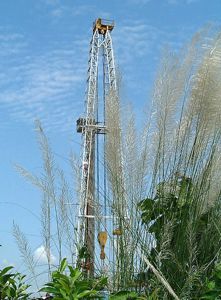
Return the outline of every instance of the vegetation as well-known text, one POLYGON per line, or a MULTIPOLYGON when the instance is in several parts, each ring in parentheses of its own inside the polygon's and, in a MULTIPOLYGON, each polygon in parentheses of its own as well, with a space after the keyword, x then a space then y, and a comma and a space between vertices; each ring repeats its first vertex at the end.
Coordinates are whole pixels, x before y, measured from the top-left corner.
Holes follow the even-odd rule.
MULTIPOLYGON (((221 83, 221 35, 209 27, 194 36, 191 42, 177 54, 165 50, 153 89, 150 113, 141 132, 137 130, 134 114, 130 107, 121 107, 119 96, 111 90, 106 103, 106 125, 108 129, 105 152, 108 196, 108 211, 114 215, 113 222, 109 227, 120 232, 113 243, 114 259, 108 262, 108 278, 107 287, 112 293, 109 299, 165 299, 189 300, 200 299, 220 299, 221 221, 221 187, 220 183, 221 167, 221 83)), ((63 172, 56 166, 53 155, 41 125, 37 124, 40 145, 43 155, 43 176, 34 176, 21 167, 17 167, 20 173, 42 190, 42 213, 41 218, 43 243, 48 254, 48 272, 51 276, 51 281, 41 290, 52 293, 56 299, 77 299, 95 297, 105 282, 95 279, 91 281, 82 277, 81 271, 72 267, 76 264, 75 246, 80 247, 75 239, 75 230, 72 209, 64 203, 72 203, 73 196, 63 172), (51 249, 57 249, 60 267, 57 271, 52 272, 51 249), (71 265, 61 258, 67 255, 71 265), (64 272, 67 267, 69 271, 68 275, 64 272)), ((15 235, 23 256, 32 267, 28 245, 16 226, 15 235)), ((74 171, 79 169, 72 159, 71 164, 74 171)), ((99 219, 99 226, 107 227, 103 220, 99 219)), ((112 233, 108 231, 108 239, 114 240, 112 233)), ((105 273, 104 268, 99 265, 101 273, 105 273)), ((75 178, 79 179, 79 173, 75 172, 75 178)), ((95 209, 96 217, 99 217, 99 211, 95 209)))
POLYGON ((202 288, 205 284, 206 278, 210 277, 215 265, 220 259, 220 234, 221 230, 220 215, 220 155, 221 137, 220 132, 221 108, 220 104, 221 87, 219 78, 221 74, 221 35, 208 28, 194 36, 191 42, 177 54, 166 51, 162 60, 160 68, 154 85, 151 114, 141 134, 137 134, 133 114, 126 114, 124 109, 124 118, 121 118, 119 99, 116 95, 110 95, 107 105, 107 126, 109 130, 107 137, 107 160, 110 186, 112 193, 111 202, 119 221, 118 226, 124 229, 124 234, 119 237, 120 251, 117 268, 118 287, 132 285, 139 291, 146 290, 150 292, 158 288, 159 299, 199 299, 202 288))
POLYGON ((221 267, 220 263, 216 265, 213 273, 209 281, 208 279, 206 282, 205 290, 203 294, 200 298, 200 299, 204 299, 213 300, 220 299, 221 295, 221 267))
MULTIPOLYGON (((66 258, 62 260, 58 269, 52 272, 52 280, 44 285, 44 287, 38 292, 46 292, 46 297, 36 299, 72 300, 83 299, 105 299, 102 292, 107 287, 107 278, 105 277, 85 279, 84 273, 68 264, 66 258)), ((7 267, 0 271, 0 300, 20 300, 35 299, 37 298, 30 298, 31 294, 26 291, 30 286, 25 284, 24 281, 25 276, 18 273, 13 274, 9 272, 14 268, 12 267, 7 267)), ((148 297, 144 296, 139 296, 137 293, 129 291, 120 291, 110 295, 109 300, 116 300, 152 300, 157 299, 155 293, 148 297)))
POLYGON ((83 275, 79 269, 74 269, 72 266, 68 265, 66 259, 62 259, 60 266, 57 270, 52 273, 52 281, 46 284, 41 290, 41 291, 50 293, 53 297, 54 300, 64 299, 65 300, 69 300, 88 299, 95 298, 99 297, 99 291, 104 288, 107 283, 107 278, 101 278, 96 280, 94 279, 84 279, 83 275), (67 267, 69 270, 69 274, 64 274, 67 267))
MULTIPOLYGON (((43 170, 40 175, 34 175, 21 166, 17 165, 16 166, 17 171, 29 182, 35 186, 40 190, 42 196, 41 209, 41 213, 39 217, 39 221, 41 225, 42 244, 47 256, 47 264, 49 277, 55 266, 52 255, 52 251, 58 259, 56 263, 60 264, 62 260, 62 257, 67 257, 72 265, 75 263, 74 258, 76 255, 76 230, 75 217, 73 213, 73 207, 75 208, 74 196, 78 195, 79 181, 79 176, 80 168, 77 159, 71 154, 68 160, 73 177, 72 182, 74 182, 76 189, 69 186, 63 170, 55 162, 53 151, 51 150, 49 142, 45 134, 39 121, 36 121, 36 128, 37 136, 42 156, 43 164, 42 168, 43 170)), ((36 288, 39 288, 36 279, 38 274, 36 270, 39 264, 38 260, 35 259, 33 255, 33 250, 30 246, 27 239, 20 228, 18 224, 13 224, 13 233, 23 260, 27 267, 31 275, 35 280, 36 288)))
MULTIPOLYGON (((151 249, 150 256, 155 265, 159 262, 157 260, 161 251, 164 240, 162 234, 164 227, 170 225, 168 236, 167 245, 163 245, 167 250, 167 257, 161 257, 161 270, 163 274, 168 274, 167 279, 174 288, 174 289, 181 288, 185 289, 191 279, 191 288, 189 292, 189 296, 193 299, 199 299, 201 292, 202 286, 206 280, 206 277, 212 273, 220 245, 215 240, 219 241, 220 236, 215 223, 211 221, 217 213, 217 206, 210 207, 204 212, 200 214, 192 213, 197 210, 198 201, 193 201, 194 197, 194 188, 190 178, 177 178, 177 183, 179 191, 177 196, 171 193, 167 194, 161 194, 162 183, 160 184, 155 199, 146 199, 140 203, 140 208, 142 212, 142 222, 147 225, 150 233, 155 237, 156 246, 151 249), (191 238, 195 240, 192 242, 195 248, 190 247, 191 238), (212 238, 214 238, 214 242, 211 243, 212 238), (193 269, 189 269, 191 265, 193 269), (204 248, 207 244, 207 249, 204 248)), ((151 273, 147 271, 145 279, 148 281, 151 277, 151 273)))
POLYGON ((27 290, 29 286, 28 285, 24 283, 24 280, 25 276, 20 274, 21 273, 13 273, 9 272, 13 269, 12 265, 1 270, 0 271, 0 299, 3 300, 27 300, 30 295, 27 291, 27 290))

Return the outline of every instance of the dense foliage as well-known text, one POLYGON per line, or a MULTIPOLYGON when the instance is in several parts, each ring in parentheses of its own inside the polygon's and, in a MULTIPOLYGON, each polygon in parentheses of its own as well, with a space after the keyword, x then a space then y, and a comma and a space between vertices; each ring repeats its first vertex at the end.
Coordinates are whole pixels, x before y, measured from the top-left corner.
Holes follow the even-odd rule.
POLYGON ((213 274, 210 279, 208 279, 204 288, 205 290, 203 294, 200 298, 200 299, 215 300, 221 299, 221 265, 219 264, 217 264, 214 270, 213 274))
MULTIPOLYGON (((153 199, 148 198, 142 201, 139 205, 142 212, 141 216, 143 223, 147 225, 148 232, 154 236, 156 245, 151 249, 150 258, 157 265, 160 258, 161 270, 162 274, 167 274, 167 278, 174 290, 178 293, 191 283, 191 287, 189 290, 188 299, 199 299, 202 287, 206 280, 206 276, 210 276, 214 267, 220 247, 220 234, 216 227, 219 226, 219 221, 214 222, 214 219, 218 217, 218 209, 217 204, 199 214, 198 207, 199 204, 195 196, 198 192, 191 179, 184 176, 176 175, 173 182, 165 182, 159 184, 155 198, 153 199), (161 252, 165 254, 160 257, 161 252), (167 184, 167 193, 165 188, 167 184)), ((151 272, 147 272, 146 277, 147 283, 151 278, 151 272)))
POLYGON ((11 273, 11 270, 14 268, 10 266, 0 270, 0 299, 3 300, 27 300, 30 295, 27 291, 27 290, 29 286, 28 285, 24 283, 24 280, 25 276, 20 274, 21 273, 11 273))
POLYGON ((79 269, 75 269, 70 265, 67 264, 67 260, 63 259, 57 271, 52 272, 52 280, 43 287, 41 291, 49 293, 52 295, 54 300, 61 300, 59 299, 69 300, 88 299, 95 298, 99 296, 99 292, 104 288, 107 283, 107 278, 91 279, 85 279, 83 274, 79 269), (69 274, 65 274, 65 269, 69 269, 69 274))

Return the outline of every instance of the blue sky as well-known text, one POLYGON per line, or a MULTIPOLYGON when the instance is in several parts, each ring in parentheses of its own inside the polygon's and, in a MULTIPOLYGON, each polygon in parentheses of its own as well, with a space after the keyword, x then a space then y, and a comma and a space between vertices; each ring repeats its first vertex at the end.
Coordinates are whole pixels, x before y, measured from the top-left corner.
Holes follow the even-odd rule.
POLYGON ((221 0, 115 0, 109 1, 89 0, 3 0, 0 3, 0 148, 0 245, 0 268, 8 263, 12 263, 21 270, 21 260, 11 233, 13 220, 20 225, 22 230, 26 233, 34 250, 41 246, 40 233, 40 223, 35 215, 39 215, 41 195, 35 189, 16 173, 14 164, 18 163, 37 174, 41 173, 41 160, 34 129, 34 119, 40 119, 51 142, 56 160, 66 169, 67 163, 66 159, 71 149, 78 154, 80 138, 75 131, 75 120, 84 112, 84 95, 86 84, 86 78, 89 44, 92 32, 92 22, 98 17, 115 20, 116 25, 112 34, 116 60, 118 66, 123 77, 122 91, 123 101, 131 101, 135 108, 136 114, 139 118, 143 115, 143 107, 150 101, 151 87, 160 58, 160 54, 164 46, 170 46, 174 51, 178 49, 189 40, 194 33, 209 22, 220 25, 221 15, 221 0))

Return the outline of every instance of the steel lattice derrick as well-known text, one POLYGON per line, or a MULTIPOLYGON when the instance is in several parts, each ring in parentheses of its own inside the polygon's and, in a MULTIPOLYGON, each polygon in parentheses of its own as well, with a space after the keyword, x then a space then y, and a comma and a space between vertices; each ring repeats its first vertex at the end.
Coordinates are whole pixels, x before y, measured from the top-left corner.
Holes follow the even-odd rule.
POLYGON ((116 75, 114 57, 112 42, 112 39, 109 31, 107 31, 106 35, 105 33, 104 44, 104 48, 103 46, 104 51, 104 55, 105 61, 104 60, 105 68, 105 73, 104 75, 106 80, 105 81, 105 92, 106 96, 110 91, 110 89, 112 90, 116 90, 116 75))
POLYGON ((81 186, 78 225, 78 247, 86 246, 89 257, 83 262, 90 273, 93 273, 95 256, 95 225, 96 221, 95 198, 95 146, 96 141, 95 136, 96 134, 106 134, 105 119, 105 110, 104 108, 102 122, 98 122, 96 112, 98 103, 97 99, 98 93, 98 70, 99 54, 103 55, 103 79, 104 83, 103 90, 103 107, 105 108, 105 103, 107 95, 113 90, 116 90, 116 76, 112 41, 110 31, 114 28, 113 23, 105 22, 98 18, 94 24, 92 40, 91 39, 88 67, 87 87, 86 91, 85 110, 85 117, 77 119, 77 131, 82 133, 83 146, 82 147, 82 165, 81 186))

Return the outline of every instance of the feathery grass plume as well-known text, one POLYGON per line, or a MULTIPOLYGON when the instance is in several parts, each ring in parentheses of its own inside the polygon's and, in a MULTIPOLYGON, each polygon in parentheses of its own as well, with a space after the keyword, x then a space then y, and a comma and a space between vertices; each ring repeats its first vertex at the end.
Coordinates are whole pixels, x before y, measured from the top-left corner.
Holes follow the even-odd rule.
MULTIPOLYGON (((115 91, 111 90, 106 102, 106 124, 108 131, 106 142, 106 151, 105 155, 107 163, 108 175, 108 179, 110 184, 110 188, 112 197, 109 201, 109 205, 112 209, 111 213, 114 215, 113 222, 113 227, 122 230, 125 217, 127 217, 127 209, 125 201, 124 175, 123 171, 122 142, 120 118, 120 107, 119 98, 115 91)), ((116 256, 116 271, 114 275, 113 273, 114 280, 117 284, 118 288, 123 285, 124 286, 125 275, 123 278, 122 274, 127 274, 127 268, 126 264, 127 260, 127 254, 125 250, 125 243, 124 236, 118 236, 118 243, 115 248, 116 256)))
MULTIPOLYGON (((58 251, 59 259, 59 263, 61 262, 62 258, 62 241, 61 230, 59 222, 58 201, 56 186, 56 176, 57 170, 55 166, 54 159, 52 152, 49 145, 48 140, 45 134, 39 121, 36 121, 36 130, 38 134, 38 140, 42 155, 43 164, 45 175, 45 186, 46 196, 45 200, 50 201, 53 206, 55 214, 56 229, 57 239, 57 244, 56 244, 58 251)), ((48 204, 48 208, 49 206, 51 204, 48 204)), ((49 249, 51 248, 46 248, 49 249)), ((50 266, 50 261, 49 264, 50 266)))
POLYGON ((73 212, 73 205, 76 203, 73 203, 73 196, 67 180, 66 179, 63 171, 59 171, 61 189, 58 201, 59 217, 59 221, 62 239, 62 242, 65 246, 69 253, 72 264, 74 265, 77 262, 74 262, 74 256, 76 248, 76 242, 75 219, 75 215, 73 212))
MULTIPOLYGON (((127 218, 124 222, 123 226, 133 228, 140 235, 140 229, 137 222, 137 206, 138 202, 142 196, 142 190, 143 186, 142 179, 142 165, 139 163, 138 158, 140 155, 140 151, 136 144, 138 144, 137 131, 135 125, 135 117, 131 105, 124 108, 124 116, 122 116, 122 156, 124 175, 125 202, 127 215, 126 216, 127 218)), ((135 251, 136 247, 136 239, 132 239, 130 235, 126 235, 124 248, 126 247, 128 256, 126 261, 128 273, 127 276, 128 276, 127 281, 131 280, 131 275, 135 272, 135 268, 134 262, 138 259, 135 251)))
POLYGON ((215 227, 213 216, 220 214, 220 189, 216 176, 221 171, 217 163, 220 157, 220 146, 221 88, 220 80, 221 72, 220 46, 221 40, 219 32, 209 40, 203 35, 195 37, 186 52, 182 51, 175 56, 166 54, 157 78, 153 93, 155 109, 155 117, 153 127, 155 133, 154 146, 152 151, 153 167, 149 176, 151 187, 147 194, 152 200, 147 201, 145 211, 147 215, 143 215, 144 221, 149 226, 149 230, 156 238, 156 247, 152 249, 151 258, 156 266, 164 275, 178 296, 187 297, 197 297, 206 275, 210 274, 215 261, 219 255, 220 249, 220 223, 218 219, 215 227), (168 233, 168 222, 173 222, 170 231, 170 242, 165 244, 163 237, 168 233), (170 259, 166 256, 159 260, 158 258, 162 251, 171 255, 170 259))
POLYGON ((13 222, 13 235, 15 239, 20 252, 24 263, 27 267, 34 279, 35 284, 37 289, 39 289, 38 283, 37 280, 37 275, 35 269, 36 266, 33 255, 33 252, 24 233, 23 233, 18 225, 13 222))
MULTIPOLYGON (((40 122, 36 122, 36 129, 38 136, 38 140, 42 154, 43 168, 43 173, 38 176, 32 174, 20 166, 16 166, 17 169, 22 176, 30 182, 39 188, 42 194, 41 209, 40 219, 41 225, 42 245, 43 243, 45 249, 47 249, 46 253, 48 264, 48 273, 50 276, 52 264, 50 253, 52 249, 59 261, 60 261, 63 256, 68 257, 74 264, 75 238, 76 233, 75 230, 75 223, 73 205, 73 200, 75 191, 72 191, 72 185, 70 187, 63 171, 56 165, 53 154, 46 136, 40 122)), ((69 160, 71 168, 75 177, 74 180, 78 180, 79 174, 77 175, 79 167, 78 168, 77 163, 72 154, 72 158, 69 160)))
POLYGON ((119 97, 110 92, 106 105, 107 126, 108 130, 106 148, 107 168, 112 207, 117 226, 123 227, 123 234, 118 239, 116 276, 118 286, 125 285, 132 280, 135 273, 144 273, 149 282, 153 282, 153 272, 164 287, 162 291, 162 297, 170 300, 171 288, 176 296, 185 299, 193 296, 198 297, 202 285, 207 275, 211 273, 215 261, 220 257, 221 224, 219 216, 220 212, 220 186, 219 182, 220 166, 220 148, 221 86, 220 82, 221 72, 221 38, 219 33, 214 35, 213 31, 207 28, 194 36, 191 42, 178 53, 174 54, 166 50, 163 57, 153 90, 152 108, 153 112, 147 127, 140 136, 137 131, 133 115, 130 110, 125 110, 122 117, 119 97), (140 216, 136 206, 144 198, 148 198, 141 207, 143 224, 141 224, 140 216), (142 255, 148 258, 149 265, 142 259, 142 255), (141 246, 141 256, 135 253, 141 246))
MULTIPOLYGON (((141 256, 137 251, 140 243, 143 245, 144 240, 148 241, 148 236, 143 230, 137 209, 138 203, 144 195, 144 188, 146 180, 147 169, 146 162, 142 160, 147 158, 147 141, 144 139, 142 150, 138 147, 139 143, 135 134, 135 124, 132 116, 125 120, 125 127, 123 128, 120 116, 120 108, 118 96, 112 92, 107 99, 106 108, 106 123, 108 130, 106 145, 106 150, 107 168, 109 183, 109 188, 111 196, 110 203, 114 217, 114 226, 121 229, 123 234, 117 237, 117 245, 115 246, 116 264, 113 276, 114 280, 113 284, 115 289, 126 287, 134 280, 134 275, 140 271, 139 266, 141 260, 141 256)), ((165 279, 155 268, 149 261, 148 265, 153 270, 158 279, 161 278, 161 282, 166 285, 170 292, 172 291, 165 279)))
MULTIPOLYGON (((51 249, 51 205, 49 198, 45 192, 43 195, 43 200, 41 204, 41 232, 44 248, 45 249, 51 249)), ((51 259, 50 250, 48 251, 46 251, 47 260, 48 264, 48 270, 49 276, 51 273, 51 259)))
POLYGON ((21 166, 17 164, 15 164, 15 168, 17 172, 29 182, 31 183, 40 189, 44 190, 43 189, 44 187, 42 182, 41 181, 37 176, 35 176, 28 171, 24 168, 21 166))

